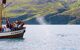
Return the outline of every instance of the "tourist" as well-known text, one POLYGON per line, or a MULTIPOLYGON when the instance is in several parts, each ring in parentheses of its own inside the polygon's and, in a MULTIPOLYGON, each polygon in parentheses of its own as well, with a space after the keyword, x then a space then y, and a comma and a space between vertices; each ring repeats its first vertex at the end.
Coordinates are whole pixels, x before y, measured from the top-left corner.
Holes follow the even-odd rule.
POLYGON ((15 30, 19 30, 17 29, 18 27, 18 23, 17 25, 14 21, 13 26, 14 31, 15 30))
POLYGON ((18 27, 19 28, 23 28, 24 23, 22 22, 21 22, 18 27))
POLYGON ((6 24, 7 22, 6 27, 10 29, 12 30, 10 31, 13 31, 18 30, 23 28, 24 22, 20 21, 18 21, 18 20, 12 23, 10 23, 8 18, 6 18, 6 24))
POLYGON ((6 32, 10 32, 12 30, 8 28, 5 29, 6 32))
POLYGON ((15 24, 16 24, 16 28, 21 29, 23 28, 24 22, 20 21, 16 21, 15 24))
POLYGON ((13 29, 13 25, 14 24, 10 23, 8 18, 6 18, 6 27, 12 30, 15 30, 13 29))
POLYGON ((9 32, 12 31, 8 28, 4 26, 2 29, 2 32, 9 32))
POLYGON ((2 30, 2 32, 5 32, 5 27, 3 27, 2 30))

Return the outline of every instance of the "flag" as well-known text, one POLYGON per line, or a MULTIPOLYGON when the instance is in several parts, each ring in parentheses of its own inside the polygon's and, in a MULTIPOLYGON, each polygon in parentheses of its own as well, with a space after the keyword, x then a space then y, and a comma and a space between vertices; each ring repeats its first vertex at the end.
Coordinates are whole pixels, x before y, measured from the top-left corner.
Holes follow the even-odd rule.
POLYGON ((2 0, 2 4, 6 4, 6 0, 2 0))

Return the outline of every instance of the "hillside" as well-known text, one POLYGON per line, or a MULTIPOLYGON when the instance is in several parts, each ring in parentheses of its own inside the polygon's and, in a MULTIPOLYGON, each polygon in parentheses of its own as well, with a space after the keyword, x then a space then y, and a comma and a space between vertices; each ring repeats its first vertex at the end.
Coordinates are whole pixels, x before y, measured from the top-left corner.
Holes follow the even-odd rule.
POLYGON ((49 13, 56 13, 58 11, 56 10, 60 8, 63 7, 62 3, 58 2, 53 2, 55 3, 50 2, 42 4, 36 4, 38 3, 34 4, 35 3, 30 0, 29 1, 21 0, 17 0, 11 1, 13 0, 8 0, 7 2, 7 6, 8 5, 5 9, 7 15, 5 16, 10 17, 20 16, 26 14, 39 14, 43 16, 43 15, 47 15, 49 13), (31 3, 31 4, 30 5, 30 3, 31 3), (9 14, 9 15, 8 16, 8 14, 9 14))
MULTIPOLYGON (((30 21, 33 22, 30 20, 35 19, 35 20, 40 21, 36 19, 38 19, 43 17, 44 18, 48 18, 48 23, 50 21, 52 24, 54 20, 54 22, 55 22, 59 20, 61 20, 61 22, 57 22, 58 25, 58 23, 62 24, 66 23, 66 24, 70 23, 74 23, 78 18, 79 20, 80 13, 79 15, 80 11, 80 0, 25 0, 27 1, 23 0, 7 0, 6 8, 5 8, 4 12, 6 12, 6 17, 14 17, 12 18, 16 17, 16 18, 20 16, 24 17, 23 16, 28 14, 35 15, 33 16, 29 16, 31 17, 25 16, 29 18, 26 18, 22 21, 28 22, 26 21, 30 21), (67 21, 63 23, 63 20, 66 20, 67 18, 67 21), (53 14, 51 15, 49 17, 49 14, 53 14), (56 21, 55 19, 56 17, 56 21), (52 22, 51 20, 52 18, 52 22)), ((44 21, 47 19, 39 19, 44 21)))

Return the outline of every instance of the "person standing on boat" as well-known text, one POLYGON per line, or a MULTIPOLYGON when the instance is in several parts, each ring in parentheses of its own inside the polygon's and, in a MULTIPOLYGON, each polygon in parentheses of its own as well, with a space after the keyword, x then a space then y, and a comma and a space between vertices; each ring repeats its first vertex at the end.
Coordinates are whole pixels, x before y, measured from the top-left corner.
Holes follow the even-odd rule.
POLYGON ((10 23, 8 18, 6 18, 6 27, 12 30, 13 30, 13 24, 10 23))

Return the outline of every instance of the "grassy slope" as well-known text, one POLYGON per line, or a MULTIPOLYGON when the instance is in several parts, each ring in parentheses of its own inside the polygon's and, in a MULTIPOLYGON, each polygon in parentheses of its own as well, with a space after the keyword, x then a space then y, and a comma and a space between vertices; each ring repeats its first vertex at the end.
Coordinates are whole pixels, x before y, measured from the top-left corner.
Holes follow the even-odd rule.
MULTIPOLYGON (((33 11, 32 14, 39 14, 43 16, 43 15, 49 14, 49 13, 54 13, 57 12, 57 8, 64 6, 60 2, 56 2, 56 3, 49 3, 47 4, 46 2, 45 4, 40 4, 39 6, 38 4, 27 4, 33 0, 27 0, 26 2, 25 0, 7 0, 7 2, 17 2, 18 4, 13 4, 12 6, 8 7, 5 9, 7 15, 6 15, 7 17, 15 17, 15 16, 20 16, 25 14, 28 14, 28 11, 33 11), (9 12, 13 10, 18 10, 18 9, 24 10, 24 8, 23 9, 20 8, 25 7, 27 8, 26 11, 23 12, 19 12, 19 13, 12 13, 12 12, 9 12), (42 7, 42 8, 37 8, 37 7, 42 7)), ((73 15, 73 16, 80 16, 79 14, 79 11, 78 10, 79 10, 79 7, 80 7, 80 0, 77 1, 77 2, 74 3, 69 6, 69 10, 65 12, 62 13, 64 15, 73 15), (78 11, 78 12, 77 11, 78 11)), ((65 2, 67 2, 65 1, 65 2)))
MULTIPOLYGON (((29 0, 29 1, 27 0, 26 2, 25 0, 14 0, 20 4, 15 4, 9 7, 8 7, 5 10, 6 11, 6 14, 7 14, 6 17, 15 17, 15 16, 20 16, 20 15, 28 14, 28 11, 33 11, 31 14, 40 14, 41 16, 46 15, 50 13, 54 13, 57 12, 57 8, 64 6, 60 2, 56 2, 56 3, 45 3, 45 4, 28 4, 28 2, 31 2, 31 0, 29 0), (24 10, 24 8, 23 9, 21 9, 22 7, 26 7, 27 9, 26 8, 24 12, 20 12, 20 13, 13 13, 9 11, 12 11, 12 10, 18 10, 18 9, 24 10), (38 8, 38 7, 42 7, 42 8, 38 8), (27 2, 27 3, 26 3, 27 2)), ((8 0, 7 2, 14 2, 12 0, 8 0)))
POLYGON ((61 13, 64 15, 69 15, 76 16, 80 16, 80 0, 78 0, 78 1, 74 3, 69 6, 69 10, 68 11, 61 13))
POLYGON ((7 3, 13 2, 12 3, 18 2, 17 3, 12 5, 12 6, 6 7, 6 9, 4 10, 6 12, 6 17, 14 17, 14 16, 20 16, 20 15, 23 15, 26 14, 26 12, 21 12, 21 13, 11 13, 10 11, 12 11, 12 10, 17 10, 17 9, 20 9, 22 6, 27 6, 27 4, 24 4, 33 0, 27 0, 26 2, 25 0, 7 0, 7 3), (18 4, 17 4, 18 3, 18 4))
POLYGON ((80 0, 78 0, 78 1, 74 3, 69 6, 69 10, 62 13, 60 14, 65 15, 67 15, 76 16, 77 18, 69 22, 69 24, 76 24, 77 19, 79 19, 80 17, 80 0))

